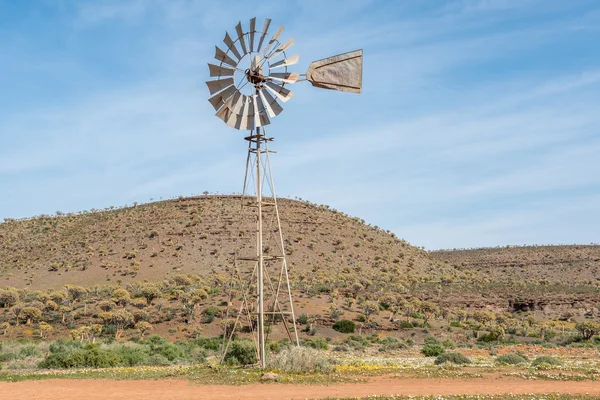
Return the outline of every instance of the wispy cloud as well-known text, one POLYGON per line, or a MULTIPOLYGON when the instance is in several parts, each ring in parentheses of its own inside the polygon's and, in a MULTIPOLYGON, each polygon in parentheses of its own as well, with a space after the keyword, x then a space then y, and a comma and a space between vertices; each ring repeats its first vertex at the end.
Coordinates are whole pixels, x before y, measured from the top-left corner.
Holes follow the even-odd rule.
POLYGON ((224 126, 206 101, 207 65, 226 28, 231 34, 237 21, 256 16, 260 24, 266 15, 286 25, 284 37, 296 36, 295 50, 303 54, 297 69, 302 72, 312 60, 361 47, 365 49, 364 94, 355 96, 295 85, 296 95, 272 126, 276 185, 280 193, 330 205, 393 231, 414 243, 428 248, 531 243, 593 241, 599 221, 600 121, 600 56, 591 50, 598 39, 599 8, 590 2, 480 0, 476 1, 400 3, 376 1, 324 2, 232 2, 230 7, 201 1, 157 0, 62 3, 22 12, 22 27, 14 26, 10 33, 21 45, 0 44, 0 73, 0 81, 6 89, 0 99, 8 111, 0 112, 0 183, 8 195, 0 200, 0 217, 17 217, 57 211, 73 211, 202 192, 239 192, 246 152, 241 133, 224 126))

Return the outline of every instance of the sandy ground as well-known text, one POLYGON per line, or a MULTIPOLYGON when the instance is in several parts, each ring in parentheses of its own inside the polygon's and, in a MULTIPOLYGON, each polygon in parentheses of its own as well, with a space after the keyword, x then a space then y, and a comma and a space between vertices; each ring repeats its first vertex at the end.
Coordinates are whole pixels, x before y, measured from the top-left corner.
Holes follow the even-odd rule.
POLYGON ((23 400, 37 399, 52 400, 123 400, 142 399, 146 400, 203 399, 308 399, 331 397, 348 397, 374 395, 439 395, 462 394, 549 393, 596 394, 600 397, 600 382, 588 381, 577 382, 571 381, 529 381, 517 378, 497 376, 477 379, 396 379, 392 377, 376 377, 365 383, 357 383, 329 385, 257 384, 239 386, 195 385, 185 380, 116 381, 106 380, 64 380, 60 379, 11 383, 0 382, 0 399, 23 400))

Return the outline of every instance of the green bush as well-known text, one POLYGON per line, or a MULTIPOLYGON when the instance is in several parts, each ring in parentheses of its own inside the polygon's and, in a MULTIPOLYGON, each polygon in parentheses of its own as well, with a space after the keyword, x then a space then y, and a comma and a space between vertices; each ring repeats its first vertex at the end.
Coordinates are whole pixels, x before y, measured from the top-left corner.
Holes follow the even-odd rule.
POLYGON ((429 335, 425 337, 424 342, 426 344, 437 344, 439 343, 437 338, 432 335, 429 335))
POLYGON ((509 353, 511 354, 506 354, 496 357, 495 362, 499 364, 515 365, 529 362, 526 358, 519 354, 513 353, 509 353))
POLYGON ((551 367, 556 366, 562 365, 562 361, 554 357, 548 356, 540 356, 535 359, 531 364, 532 367, 538 367, 542 365, 543 364, 545 364, 551 367))
POLYGON ((143 361, 141 365, 152 366, 166 366, 171 364, 169 360, 165 357, 159 354, 155 354, 148 357, 143 361))
POLYGON ((455 349, 456 347, 456 346, 455 342, 451 339, 446 339, 440 343, 447 349, 455 349))
POLYGON ((444 353, 445 351, 444 347, 438 344, 425 344, 422 349, 421 352, 427 357, 436 357, 444 353))
POLYGON ((319 350, 327 350, 328 348, 328 344, 326 340, 322 338, 310 338, 312 339, 307 339, 303 341, 304 346, 319 350))
POLYGON ((333 325, 333 329, 341 333, 354 333, 355 331, 355 324, 353 321, 347 320, 341 320, 337 322, 333 325))
POLYGON ((38 364, 39 368, 53 369, 56 368, 79 368, 83 367, 104 368, 117 366, 121 365, 121 360, 115 352, 107 350, 101 350, 98 345, 90 344, 82 348, 69 353, 66 352, 52 353, 45 359, 38 364))
POLYGON ((460 353, 454 352, 449 352, 451 353, 446 353, 439 355, 436 359, 434 363, 437 365, 443 364, 448 362, 448 363, 460 365, 469 364, 471 363, 471 360, 467 357, 460 353))
POLYGON ((202 312, 202 316, 203 318, 202 322, 207 323, 211 323, 214 321, 215 317, 220 311, 221 310, 217 307, 213 306, 210 306, 205 308, 202 312))
POLYGON ((388 337, 380 341, 382 345, 379 349, 380 352, 383 352, 403 349, 407 349, 409 346, 403 341, 392 337, 388 337))
POLYGON ((228 364, 233 365, 251 365, 257 363, 257 359, 256 348, 253 342, 249 340, 236 340, 231 343, 228 351, 224 359, 228 364))
POLYGON ((402 321, 399 323, 399 327, 402 329, 410 329, 414 328, 414 325, 409 321, 402 321))

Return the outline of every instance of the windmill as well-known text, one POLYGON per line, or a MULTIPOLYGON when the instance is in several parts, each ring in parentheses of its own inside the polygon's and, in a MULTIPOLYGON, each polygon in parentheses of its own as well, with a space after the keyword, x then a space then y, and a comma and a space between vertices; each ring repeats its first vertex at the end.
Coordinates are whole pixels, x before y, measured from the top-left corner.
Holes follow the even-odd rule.
POLYGON ((257 31, 256 18, 252 18, 246 31, 240 21, 235 28, 236 36, 232 37, 226 32, 224 40, 225 49, 215 46, 215 58, 218 63, 208 64, 210 77, 217 79, 206 82, 211 96, 208 100, 216 112, 216 116, 235 129, 250 132, 244 139, 248 142, 248 151, 240 214, 240 221, 245 211, 251 210, 253 228, 245 230, 240 222, 240 233, 236 240, 247 235, 257 239, 254 254, 245 254, 245 249, 236 247, 231 274, 228 305, 225 317, 221 363, 225 358, 234 333, 242 327, 251 334, 256 345, 257 359, 261 367, 265 367, 265 333, 269 333, 271 326, 265 326, 270 316, 271 324, 280 320, 292 344, 299 345, 290 284, 285 244, 271 170, 269 143, 274 139, 267 136, 265 127, 283 111, 282 104, 291 99, 294 94, 286 86, 302 81, 308 81, 315 87, 346 92, 360 93, 362 88, 362 49, 312 62, 305 74, 287 71, 289 67, 299 62, 299 55, 288 56, 287 51, 294 43, 293 37, 284 42, 279 39, 285 28, 280 25, 271 35, 271 19, 266 19, 262 28, 257 31), (255 196, 250 196, 250 190, 255 190, 255 196), (252 179, 255 183, 249 188, 252 179))

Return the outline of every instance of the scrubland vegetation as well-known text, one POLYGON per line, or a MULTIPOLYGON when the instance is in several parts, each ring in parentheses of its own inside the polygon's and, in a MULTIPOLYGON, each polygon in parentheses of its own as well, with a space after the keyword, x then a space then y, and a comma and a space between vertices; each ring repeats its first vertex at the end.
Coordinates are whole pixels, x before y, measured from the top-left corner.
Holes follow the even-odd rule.
MULTIPOLYGON (((289 346, 280 320, 268 320, 268 370, 275 371, 279 382, 355 381, 365 376, 393 373, 404 376, 477 378, 494 370, 515 378, 554 380, 595 380, 600 374, 600 363, 595 355, 600 347, 600 246, 529 247, 467 250, 428 253, 387 232, 330 208, 301 201, 282 200, 281 213, 301 347, 289 346)), ((0 224, 0 380, 37 379, 41 377, 78 377, 153 378, 179 376, 215 383, 243 383, 259 381, 263 371, 246 367, 257 362, 249 326, 242 326, 224 357, 224 365, 219 365, 232 251, 237 246, 252 248, 251 226, 235 231, 239 198, 231 196, 203 196, 79 214, 45 216, 0 224)))

